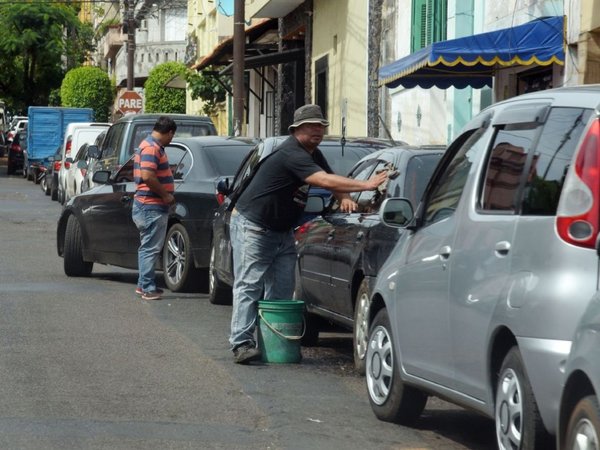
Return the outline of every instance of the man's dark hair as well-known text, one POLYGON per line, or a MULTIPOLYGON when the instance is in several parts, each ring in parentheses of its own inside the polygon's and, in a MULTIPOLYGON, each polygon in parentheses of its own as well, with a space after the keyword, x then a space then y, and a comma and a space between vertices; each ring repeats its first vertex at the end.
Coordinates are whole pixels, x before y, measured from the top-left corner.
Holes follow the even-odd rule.
POLYGON ((175 132, 177 128, 177 125, 174 120, 169 117, 165 116, 160 116, 157 120, 152 131, 156 131, 162 134, 166 134, 171 131, 175 132))

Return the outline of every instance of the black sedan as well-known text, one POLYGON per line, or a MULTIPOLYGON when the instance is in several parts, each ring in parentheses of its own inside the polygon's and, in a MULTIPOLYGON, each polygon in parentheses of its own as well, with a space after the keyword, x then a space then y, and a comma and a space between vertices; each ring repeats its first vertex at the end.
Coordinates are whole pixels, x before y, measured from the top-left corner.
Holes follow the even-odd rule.
POLYGON ((303 339, 303 345, 316 345, 321 326, 329 322, 354 331, 354 353, 355 367, 363 373, 369 323, 367 321, 371 288, 380 267, 389 255, 399 236, 399 230, 382 225, 378 215, 379 207, 386 197, 408 197, 413 204, 417 204, 443 152, 443 147, 434 146, 423 148, 404 146, 379 151, 366 157, 357 164, 349 176, 358 179, 368 179, 377 171, 388 170, 389 180, 377 190, 350 194, 359 206, 353 214, 339 211, 337 202, 333 199, 322 215, 300 226, 295 232, 298 254, 295 297, 303 300, 307 306, 306 329, 303 339))
MULTIPOLYGON (((216 190, 217 180, 224 176, 232 176, 244 158, 257 142, 253 139, 206 136, 176 139, 165 149, 175 178, 175 194, 176 204, 171 208, 165 245, 157 268, 162 270, 166 286, 173 292, 186 291, 206 285, 207 280, 214 210, 220 205, 216 190)), ((57 253, 64 258, 64 271, 69 276, 89 276, 94 263, 109 264, 133 269, 137 269, 137 250, 139 246, 139 234, 130 216, 135 188, 133 181, 133 162, 131 158, 112 178, 109 172, 101 171, 94 174, 94 182, 99 185, 71 199, 65 206, 58 223, 57 234, 57 253)))
MULTIPOLYGON (((224 203, 216 210, 213 228, 214 239, 210 255, 209 284, 209 301, 214 304, 226 304, 231 303, 231 289, 233 282, 233 275, 232 254, 229 230, 230 212, 228 211, 229 199, 225 198, 224 203)), ((369 138, 351 138, 343 139, 333 136, 326 136, 319 146, 335 174, 346 175, 357 162, 365 156, 381 149, 392 147, 394 143, 388 140, 369 138)), ((222 183, 219 186, 220 194, 225 197, 236 189, 249 174, 257 163, 275 150, 280 143, 289 136, 279 136, 265 139, 249 154, 240 167, 231 185, 222 183)), ((331 192, 321 189, 311 188, 310 195, 320 195, 328 199, 331 192)), ((303 222, 311 217, 305 216, 303 222)))

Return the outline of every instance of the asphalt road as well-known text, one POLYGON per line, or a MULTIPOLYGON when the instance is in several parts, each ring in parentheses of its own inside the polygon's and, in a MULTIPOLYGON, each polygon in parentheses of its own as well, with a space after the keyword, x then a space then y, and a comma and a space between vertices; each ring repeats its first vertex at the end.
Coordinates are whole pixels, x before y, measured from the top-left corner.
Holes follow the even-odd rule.
POLYGON ((56 255, 55 232, 61 205, 44 195, 38 186, 18 176, 6 176, 6 159, 0 159, 0 449, 366 449, 494 449, 493 422, 436 399, 431 399, 423 416, 414 429, 377 421, 370 408, 363 379, 352 370, 350 336, 332 332, 321 339, 321 347, 303 350, 303 363, 242 366, 233 364, 227 341, 231 307, 210 305, 206 294, 175 294, 167 291, 163 302, 143 302, 134 295, 136 272, 97 264, 90 278, 69 278, 64 275, 61 258, 56 255))

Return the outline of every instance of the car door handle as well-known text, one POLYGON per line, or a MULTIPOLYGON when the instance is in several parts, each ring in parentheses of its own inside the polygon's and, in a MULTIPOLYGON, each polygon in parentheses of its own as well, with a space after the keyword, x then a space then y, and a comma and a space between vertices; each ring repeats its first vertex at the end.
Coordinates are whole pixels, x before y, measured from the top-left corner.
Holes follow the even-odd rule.
POLYGON ((451 247, 449 246, 444 246, 440 249, 439 253, 440 259, 443 261, 448 260, 451 254, 451 247))
POLYGON ((511 246, 509 241, 500 241, 496 243, 495 248, 495 252, 499 255, 504 256, 508 254, 511 246))
POLYGON ((131 201, 131 197, 126 195, 124 196, 122 196, 120 200, 123 203, 127 203, 131 201))
POLYGON ((356 240, 358 241, 362 240, 363 236, 364 238, 364 233, 365 232, 361 231, 357 233, 356 240))

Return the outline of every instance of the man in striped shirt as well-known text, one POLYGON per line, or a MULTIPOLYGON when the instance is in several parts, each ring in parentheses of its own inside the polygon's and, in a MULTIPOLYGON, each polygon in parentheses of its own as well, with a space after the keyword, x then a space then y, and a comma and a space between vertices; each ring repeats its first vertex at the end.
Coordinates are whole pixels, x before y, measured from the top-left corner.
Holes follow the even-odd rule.
POLYGON ((173 195, 174 189, 174 180, 164 147, 170 143, 176 131, 177 125, 171 118, 162 115, 155 124, 152 132, 141 143, 134 153, 134 180, 136 184, 136 190, 132 211, 132 218, 140 233, 140 246, 138 250, 138 266, 139 274, 136 292, 143 300, 161 300, 162 290, 157 287, 155 281, 155 266, 163 246, 167 229, 169 207, 176 202, 173 195))

